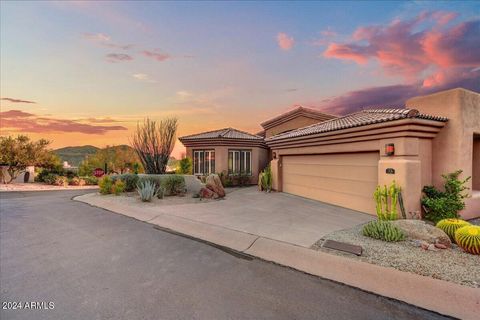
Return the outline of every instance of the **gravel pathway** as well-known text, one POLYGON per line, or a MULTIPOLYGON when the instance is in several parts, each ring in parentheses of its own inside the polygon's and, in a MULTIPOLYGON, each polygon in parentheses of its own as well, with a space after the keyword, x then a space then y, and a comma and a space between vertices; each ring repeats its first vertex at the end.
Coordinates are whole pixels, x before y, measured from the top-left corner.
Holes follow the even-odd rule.
POLYGON ((337 231, 332 233, 321 239, 312 246, 313 249, 347 257, 358 260, 387 267, 392 267, 400 270, 449 281, 476 288, 480 288, 480 256, 471 255, 464 252, 455 245, 450 249, 435 251, 426 251, 414 245, 412 241, 404 241, 392 243, 382 241, 363 236, 361 233, 362 225, 351 229, 337 231), (358 257, 352 254, 345 253, 338 251, 321 247, 323 243, 327 239, 339 241, 362 246, 363 250, 362 256, 358 257))

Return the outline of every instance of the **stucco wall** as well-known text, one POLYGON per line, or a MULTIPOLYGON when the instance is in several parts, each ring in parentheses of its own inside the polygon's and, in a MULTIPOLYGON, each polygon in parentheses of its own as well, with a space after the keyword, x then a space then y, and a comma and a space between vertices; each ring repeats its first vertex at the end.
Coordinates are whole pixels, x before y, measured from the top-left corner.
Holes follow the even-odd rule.
MULTIPOLYGON (((340 159, 342 153, 363 152, 377 152, 381 155, 378 164, 378 185, 389 185, 394 179, 402 188, 402 193, 407 214, 410 212, 419 212, 421 208, 420 203, 422 184, 431 184, 431 139, 424 139, 413 137, 400 137, 398 138, 374 139, 367 141, 362 141, 346 143, 294 148, 273 149, 272 151, 276 153, 278 159, 271 160, 274 188, 282 192, 282 157, 287 155, 304 154, 338 154, 340 159), (395 156, 389 156, 385 155, 385 144, 394 142, 395 148, 395 156), (385 172, 387 168, 395 169, 395 174, 389 174, 385 172)), ((375 210, 371 209, 366 213, 375 214, 375 210)), ((372 204, 374 203, 373 194, 372 196, 372 204)), ((328 202, 328 198, 324 201, 328 202)))
POLYGON ((266 130, 265 131, 265 137, 267 138, 274 135, 287 131, 303 127, 320 122, 320 120, 311 118, 304 116, 299 116, 295 118, 268 129, 266 130))
POLYGON ((480 135, 474 138, 473 153, 473 159, 472 178, 472 188, 475 190, 480 190, 480 135))
POLYGON ((258 175, 261 170, 268 164, 268 153, 267 149, 262 148, 258 147, 244 147, 222 146, 209 146, 207 145, 203 146, 187 147, 186 152, 187 156, 193 160, 193 150, 215 150, 215 170, 217 173, 224 172, 222 171, 228 172, 228 150, 252 150, 251 158, 252 156, 252 177, 250 183, 255 184, 258 182, 258 175))
MULTIPOLYGON (((473 149, 474 134, 480 134, 480 94, 467 90, 458 88, 420 97, 412 98, 405 103, 408 107, 417 109, 423 113, 444 116, 449 119, 447 125, 443 128, 432 142, 432 179, 435 186, 440 188, 443 184, 442 174, 455 171, 459 169, 463 170, 463 177, 473 176, 473 163, 476 158, 473 154, 473 149)), ((462 214, 463 218, 468 218, 480 215, 474 208, 480 207, 478 203, 472 202, 480 202, 480 198, 467 200, 467 208, 462 214)), ((468 188, 472 189, 473 185, 471 179, 467 184, 468 188)), ((475 168, 479 167, 476 161, 475 168)))

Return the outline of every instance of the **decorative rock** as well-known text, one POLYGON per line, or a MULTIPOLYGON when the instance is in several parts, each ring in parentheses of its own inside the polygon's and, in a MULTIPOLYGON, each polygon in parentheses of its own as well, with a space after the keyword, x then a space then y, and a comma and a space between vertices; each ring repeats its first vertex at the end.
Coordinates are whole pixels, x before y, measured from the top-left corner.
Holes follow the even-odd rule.
POLYGON ((425 223, 424 221, 418 220, 394 220, 396 221, 391 221, 391 223, 403 230, 406 234, 408 239, 425 241, 429 244, 441 244, 448 248, 452 245, 451 241, 447 234, 440 229, 425 223))
POLYGON ((439 243, 435 243, 435 247, 439 249, 448 249, 446 248, 448 247, 443 244, 439 243))
POLYGON ((434 244, 430 244, 429 246, 428 244, 427 250, 432 251, 438 251, 438 250, 435 246, 434 244))
POLYGON ((207 188, 202 188, 201 190, 200 188, 199 194, 200 198, 204 198, 209 199, 216 197, 215 196, 219 197, 214 192, 207 188))
POLYGON ((425 250, 428 250, 429 244, 425 242, 422 242, 421 244, 421 248, 425 250))
POLYGON ((218 195, 218 197, 223 198, 225 195, 225 191, 221 182, 221 180, 217 174, 210 174, 206 179, 206 187, 218 195))

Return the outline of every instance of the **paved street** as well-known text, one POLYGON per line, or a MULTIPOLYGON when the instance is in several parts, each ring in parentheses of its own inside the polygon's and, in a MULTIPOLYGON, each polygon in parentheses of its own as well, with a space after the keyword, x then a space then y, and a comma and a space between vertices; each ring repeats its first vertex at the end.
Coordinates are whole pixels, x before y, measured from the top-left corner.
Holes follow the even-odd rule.
POLYGON ((47 191, 23 193, 1 193, 0 273, 1 303, 35 301, 54 302, 54 310, 1 310, 0 319, 251 319, 444 319, 439 315, 398 302, 262 261, 232 254, 200 242, 156 229, 151 225, 78 202, 69 200, 74 196, 88 191, 47 191))

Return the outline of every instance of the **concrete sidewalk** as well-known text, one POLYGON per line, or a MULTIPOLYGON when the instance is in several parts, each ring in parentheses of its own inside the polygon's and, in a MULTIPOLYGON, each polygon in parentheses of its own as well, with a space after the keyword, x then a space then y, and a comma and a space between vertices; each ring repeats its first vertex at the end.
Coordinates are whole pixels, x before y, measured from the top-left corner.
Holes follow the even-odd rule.
POLYGON ((343 228, 350 222, 354 225, 371 219, 371 217, 352 212, 344 212, 336 222, 328 222, 329 217, 317 217, 311 212, 316 208, 323 208, 324 204, 284 194, 264 194, 250 188, 230 193, 226 200, 203 203, 167 206, 140 203, 133 198, 106 196, 95 194, 85 194, 74 199, 165 228, 246 254, 349 285, 447 315, 465 319, 476 319, 480 304, 480 290, 440 280, 362 262, 309 249, 312 244, 326 233, 343 228), (258 220, 247 212, 253 198, 258 200, 257 212, 264 212, 258 220), (277 214, 271 207, 275 205, 280 212, 278 219, 273 216, 277 214), (322 222, 327 222, 328 228, 322 222))

